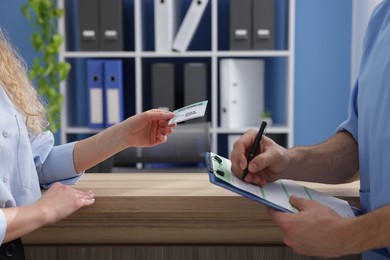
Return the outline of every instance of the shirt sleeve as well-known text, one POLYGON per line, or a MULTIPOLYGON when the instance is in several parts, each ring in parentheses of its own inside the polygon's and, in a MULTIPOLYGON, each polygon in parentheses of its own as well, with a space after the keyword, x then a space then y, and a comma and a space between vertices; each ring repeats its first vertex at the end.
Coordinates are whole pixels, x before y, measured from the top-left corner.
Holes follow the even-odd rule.
POLYGON ((54 138, 52 133, 48 131, 37 138, 33 139, 31 143, 32 145, 34 160, 38 175, 40 184, 45 188, 49 187, 52 183, 60 181, 64 184, 74 184, 81 177, 82 173, 77 173, 75 170, 73 158, 73 151, 75 142, 57 146, 54 146, 54 138))
POLYGON ((354 88, 353 88, 349 103, 348 114, 348 118, 338 126, 337 131, 338 132, 343 131, 347 131, 353 136, 356 141, 358 141, 357 137, 358 135, 358 112, 357 107, 358 87, 358 82, 356 82, 354 88))
POLYGON ((4 210, 0 210, 0 245, 3 244, 4 239, 5 237, 7 226, 7 220, 5 215, 3 211, 4 210))

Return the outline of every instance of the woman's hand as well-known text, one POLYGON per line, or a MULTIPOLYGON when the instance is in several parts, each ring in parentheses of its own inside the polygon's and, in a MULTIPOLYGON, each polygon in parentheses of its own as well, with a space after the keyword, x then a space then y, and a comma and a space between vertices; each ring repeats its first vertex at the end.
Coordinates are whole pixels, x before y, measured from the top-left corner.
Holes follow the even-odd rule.
POLYGON ((83 191, 77 190, 71 187, 57 182, 52 185, 43 195, 41 199, 36 204, 42 211, 48 225, 49 224, 55 223, 69 216, 80 208, 92 205, 95 201, 95 195, 90 191, 83 191))
POLYGON ((130 117, 121 123, 122 126, 125 132, 126 140, 128 146, 141 147, 147 147, 152 146, 163 143, 167 140, 167 135, 172 133, 173 129, 177 124, 168 125, 169 120, 173 118, 174 113, 156 109, 153 109, 130 117))

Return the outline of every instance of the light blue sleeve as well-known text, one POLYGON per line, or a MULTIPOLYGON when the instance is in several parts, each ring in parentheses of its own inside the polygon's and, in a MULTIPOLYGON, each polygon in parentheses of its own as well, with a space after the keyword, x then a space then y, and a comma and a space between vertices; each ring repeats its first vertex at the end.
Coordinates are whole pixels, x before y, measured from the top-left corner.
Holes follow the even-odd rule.
POLYGON ((4 210, 0 210, 0 246, 3 242, 5 237, 7 226, 7 220, 5 215, 3 211, 4 210))
POLYGON ((337 131, 338 132, 343 131, 347 131, 353 136, 356 141, 358 141, 357 137, 358 135, 358 116, 357 107, 358 87, 358 83, 356 83, 352 91, 352 92, 349 103, 348 114, 348 118, 338 126, 337 131))
POLYGON ((73 158, 73 151, 75 142, 57 146, 54 146, 54 138, 51 132, 48 131, 31 141, 35 165, 38 173, 40 185, 47 189, 52 184, 59 181, 64 184, 74 184, 81 177, 82 173, 77 173, 75 170, 73 158))

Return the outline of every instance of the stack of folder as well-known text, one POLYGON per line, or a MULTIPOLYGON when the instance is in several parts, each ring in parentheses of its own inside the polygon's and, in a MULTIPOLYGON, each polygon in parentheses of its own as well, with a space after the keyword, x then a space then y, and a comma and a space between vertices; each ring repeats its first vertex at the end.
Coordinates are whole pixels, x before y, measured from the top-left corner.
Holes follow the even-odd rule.
POLYGON ((209 0, 192 0, 192 1, 187 11, 181 24, 179 26, 179 19, 181 7, 181 0, 154 0, 155 41, 155 52, 169 52, 173 50, 175 51, 182 52, 186 51, 194 35, 207 6, 209 0))
POLYGON ((89 119, 88 126, 91 128, 102 128, 110 126, 120 122, 124 119, 123 104, 123 89, 122 66, 122 60, 118 60, 114 59, 110 60, 94 59, 89 59, 87 62, 87 81, 89 92, 88 90, 89 119))
MULTIPOLYGON (((179 91, 175 82, 178 82, 178 78, 181 78, 177 71, 182 71, 181 67, 177 68, 177 66, 181 66, 181 64, 176 64, 172 62, 157 62, 151 64, 151 77, 152 107, 172 111, 182 106, 186 106, 200 101, 207 100, 207 64, 203 62, 187 62, 183 64, 184 71, 183 74, 183 92, 179 91), (179 103, 183 100, 183 104, 179 103), (180 102, 176 99, 179 98, 180 102)), ((198 119, 193 120, 193 122, 206 121, 208 117, 203 117, 198 119)))
POLYGON ((275 49, 275 0, 230 0, 230 50, 271 50, 275 49))
POLYGON ((119 51, 123 50, 123 27, 122 0, 78 0, 78 23, 79 51, 119 51))

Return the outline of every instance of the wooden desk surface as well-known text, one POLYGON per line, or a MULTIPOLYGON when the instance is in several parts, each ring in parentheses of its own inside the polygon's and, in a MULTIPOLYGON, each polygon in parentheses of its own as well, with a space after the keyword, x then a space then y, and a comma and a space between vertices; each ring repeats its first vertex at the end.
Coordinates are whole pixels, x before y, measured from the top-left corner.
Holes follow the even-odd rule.
MULTIPOLYGON (((25 244, 282 244, 281 233, 267 215, 265 206, 221 188, 210 183, 207 174, 191 174, 187 173, 179 174, 153 174, 149 173, 137 174, 90 174, 84 175, 75 187, 82 190, 92 190, 96 195, 96 201, 94 205, 80 210, 62 222, 44 227, 22 238, 25 244)), ((358 192, 359 188, 358 181, 350 184, 330 186, 318 184, 302 183, 307 186, 326 193, 348 200, 351 205, 359 206, 358 192)))

